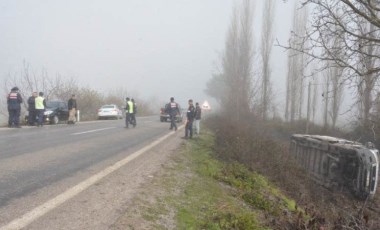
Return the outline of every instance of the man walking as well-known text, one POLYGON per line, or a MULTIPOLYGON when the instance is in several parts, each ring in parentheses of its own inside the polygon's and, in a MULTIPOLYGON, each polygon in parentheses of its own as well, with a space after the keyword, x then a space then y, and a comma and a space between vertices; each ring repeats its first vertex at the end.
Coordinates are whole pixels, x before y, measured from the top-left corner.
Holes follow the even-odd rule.
POLYGON ((28 101, 28 124, 31 126, 35 125, 36 119, 36 114, 35 103, 35 99, 37 96, 37 92, 33 92, 32 94, 33 95, 29 97, 27 103, 28 101))
POLYGON ((39 96, 35 98, 35 105, 36 111, 38 118, 37 127, 42 127, 43 125, 43 121, 44 113, 46 106, 46 102, 43 96, 44 94, 43 92, 39 92, 39 96))
POLYGON ((76 114, 77 109, 77 105, 76 98, 75 94, 72 94, 72 95, 68 102, 68 107, 69 113, 68 124, 74 124, 76 120, 75 114, 76 114))
POLYGON ((8 127, 12 127, 21 128, 20 124, 20 120, 21 104, 23 101, 21 95, 20 95, 18 87, 13 87, 7 97, 7 101, 9 117, 8 122, 8 127))
POLYGON ((195 120, 194 124, 195 126, 196 134, 199 135, 200 129, 201 112, 201 107, 200 107, 198 102, 196 103, 195 112, 195 120))
POLYGON ((187 119, 185 127, 185 136, 184 138, 186 139, 190 137, 191 139, 193 136, 193 124, 195 113, 195 109, 193 105, 193 101, 191 98, 188 102, 189 106, 187 112, 187 119))
POLYGON ((174 101, 174 97, 172 97, 171 96, 170 101, 166 106, 165 111, 166 109, 166 113, 168 113, 170 117, 171 124, 170 125, 170 130, 173 130, 173 127, 176 132, 177 128, 176 121, 176 116, 180 114, 179 105, 174 101))

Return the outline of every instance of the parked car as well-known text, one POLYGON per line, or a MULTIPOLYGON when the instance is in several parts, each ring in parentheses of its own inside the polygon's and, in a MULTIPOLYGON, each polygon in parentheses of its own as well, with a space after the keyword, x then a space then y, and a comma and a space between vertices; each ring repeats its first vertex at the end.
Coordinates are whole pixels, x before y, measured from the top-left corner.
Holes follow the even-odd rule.
MULTIPOLYGON (((167 105, 166 103, 160 110, 160 120, 161 122, 165 122, 170 121, 170 116, 165 110, 165 109, 167 105)), ((176 119, 176 122, 182 122, 183 120, 183 112, 180 106, 178 104, 179 108, 180 114, 177 115, 175 119, 176 119)))
MULTIPOLYGON (((57 124, 61 121, 67 121, 69 116, 68 106, 66 102, 59 100, 54 100, 50 101, 46 101, 46 107, 44 113, 43 121, 44 123, 57 124)), ((28 119, 30 118, 26 114, 25 119, 26 123, 28 123, 28 119)))
POLYGON ((44 121, 49 123, 52 124, 57 124, 61 121, 67 121, 69 116, 69 112, 67 102, 62 101, 58 100, 54 100, 56 101, 47 101, 46 104, 46 108, 44 114, 44 121))
POLYGON ((122 119, 123 117, 123 113, 120 108, 116 105, 114 104, 110 104, 108 105, 103 105, 98 111, 98 119, 110 119, 108 118, 115 119, 122 119))

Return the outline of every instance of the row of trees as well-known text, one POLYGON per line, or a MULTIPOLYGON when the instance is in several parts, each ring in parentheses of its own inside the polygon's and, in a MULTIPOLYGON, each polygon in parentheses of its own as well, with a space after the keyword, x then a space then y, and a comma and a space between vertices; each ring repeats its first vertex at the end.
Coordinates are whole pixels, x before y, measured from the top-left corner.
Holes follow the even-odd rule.
MULTIPOLYGON (((283 118, 292 124, 299 120, 305 120, 309 123, 316 120, 318 111, 326 130, 336 128, 340 116, 343 112, 351 114, 357 126, 362 127, 364 132, 374 131, 380 118, 378 86, 378 78, 380 70, 379 62, 380 54, 379 50, 380 6, 379 1, 357 0, 303 0, 295 4, 290 40, 287 46, 278 42, 276 45, 288 50, 288 67, 283 118), (348 94, 355 99, 352 103, 349 111, 342 111, 343 96, 348 94), (318 109, 318 101, 322 101, 323 105, 318 109)), ((263 11, 263 22, 261 30, 261 39, 259 52, 255 51, 253 32, 253 7, 249 0, 244 0, 241 6, 235 8, 227 35, 226 45, 223 53, 220 71, 213 75, 212 79, 208 82, 206 92, 217 99, 226 109, 227 116, 237 120, 243 115, 253 113, 265 120, 271 115, 276 116, 277 109, 273 100, 273 86, 271 82, 271 71, 270 63, 274 34, 273 26, 275 7, 275 1, 271 0, 265 1, 263 11)))
MULTIPOLYGON (((36 73, 32 70, 31 65, 24 61, 22 70, 20 73, 13 75, 9 74, 9 75, 4 82, 3 88, 4 92, 9 92, 12 87, 17 86, 24 100, 22 108, 22 118, 27 110, 27 100, 33 91, 40 92, 44 92, 44 97, 48 100, 60 99, 61 100, 66 101, 70 98, 72 94, 75 94, 78 102, 78 106, 81 112, 81 120, 92 120, 97 118, 97 111, 103 104, 115 104, 121 107, 125 107, 125 98, 128 96, 135 99, 137 103, 139 115, 148 115, 153 114, 155 99, 148 102, 140 98, 139 97, 136 92, 130 92, 125 89, 115 89, 106 94, 98 91, 87 86, 80 86, 74 78, 66 78, 58 74, 52 78, 45 69, 40 73, 36 73)), ((0 113, 4 116, 8 116, 6 105, 6 98, 2 97, 0 100, 0 113)))
MULTIPOLYGON (((310 18, 310 22, 304 31, 297 24, 293 25, 293 30, 288 46, 282 46, 289 50, 289 59, 295 59, 294 55, 302 56, 305 61, 307 57, 308 63, 318 63, 318 67, 314 69, 314 74, 324 78, 323 87, 324 105, 324 122, 326 129, 330 119, 331 127, 335 128, 340 111, 344 89, 348 89, 354 94, 350 112, 354 115, 354 120, 363 133, 374 132, 380 120, 378 106, 379 106, 378 85, 380 66, 379 59, 380 55, 379 48, 380 39, 378 39, 380 24, 380 5, 379 1, 357 0, 304 0, 300 10, 296 11, 296 15, 308 8, 313 9, 310 18)), ((297 65, 305 70, 306 65, 297 65)), ((292 99, 287 98, 287 102, 292 103, 292 99)))
POLYGON ((224 52, 222 56, 221 71, 215 74, 207 84, 206 92, 215 98, 219 103, 223 105, 222 108, 226 108, 223 112, 234 121, 238 121, 242 118, 248 116, 254 111, 265 119, 268 115, 268 111, 270 108, 271 95, 270 70, 270 60, 271 50, 273 46, 273 16, 275 4, 275 0, 268 0, 265 4, 265 20, 263 26, 262 42, 260 51, 263 69, 262 70, 263 74, 261 79, 254 79, 253 76, 258 69, 254 69, 252 64, 255 58, 255 52, 253 32, 253 7, 249 0, 244 0, 240 8, 235 7, 227 35, 227 39, 224 52))

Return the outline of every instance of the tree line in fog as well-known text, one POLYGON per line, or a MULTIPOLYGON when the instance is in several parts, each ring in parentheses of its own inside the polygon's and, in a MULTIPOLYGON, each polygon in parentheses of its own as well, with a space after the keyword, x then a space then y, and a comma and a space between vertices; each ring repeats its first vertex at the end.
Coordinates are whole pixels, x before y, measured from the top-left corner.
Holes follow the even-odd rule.
MULTIPOLYGON (((293 6, 292 26, 288 42, 285 44, 275 41, 274 21, 276 4, 276 0, 266 0, 263 6, 263 19, 261 28, 253 28, 254 13, 252 1, 244 0, 241 5, 235 7, 229 27, 220 63, 221 67, 208 82, 206 92, 217 100, 224 115, 233 120, 238 120, 245 116, 254 116, 262 120, 279 119, 292 124, 302 120, 306 123, 305 131, 307 132, 311 124, 319 123, 327 130, 335 130, 339 121, 343 116, 348 117, 351 127, 376 140, 376 133, 380 133, 380 99, 378 79, 380 68, 379 32, 380 26, 380 5, 377 1, 355 0, 307 0, 299 1, 293 6), (285 96, 279 96, 273 86, 276 77, 271 74, 271 54, 274 47, 286 51, 288 56, 287 69, 282 73, 286 75, 285 96), (350 103, 349 109, 342 109, 343 100, 345 96, 354 98, 350 103), (261 38, 253 37, 254 32, 260 30, 261 38), (253 39, 262 39, 258 43, 253 39), (253 46, 259 44, 258 48, 253 46)), ((281 4, 292 4, 288 2, 281 4)))
MULTIPOLYGON (((68 101, 73 93, 75 94, 78 102, 78 108, 81 113, 81 120, 92 120, 97 119, 97 111, 102 105, 109 104, 115 104, 121 108, 125 107, 126 102, 125 98, 127 97, 134 98, 138 107, 138 115, 149 115, 154 114, 154 110, 157 106, 155 100, 148 101, 140 98, 137 92, 132 92, 123 88, 113 89, 108 92, 104 93, 87 86, 82 86, 73 78, 68 78, 58 74, 54 76, 49 75, 46 70, 36 73, 32 68, 30 64, 24 61, 22 70, 19 73, 8 76, 3 84, 3 91, 8 94, 12 87, 16 86, 20 89, 20 93, 23 99, 21 120, 27 112, 27 99, 31 96, 32 92, 44 92, 44 97, 48 100, 57 100, 68 101)), ((0 100, 0 112, 4 117, 8 117, 6 97, 2 97, 0 100)))

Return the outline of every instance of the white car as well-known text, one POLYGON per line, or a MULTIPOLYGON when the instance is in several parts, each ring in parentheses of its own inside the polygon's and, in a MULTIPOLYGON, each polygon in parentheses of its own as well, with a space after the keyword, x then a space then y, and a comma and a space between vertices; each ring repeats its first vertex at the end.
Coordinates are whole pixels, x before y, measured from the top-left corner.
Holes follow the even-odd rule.
POLYGON ((103 105, 98 111, 98 119, 106 119, 110 118, 115 119, 121 119, 123 118, 123 114, 122 112, 117 105, 111 104, 109 105, 103 105))

